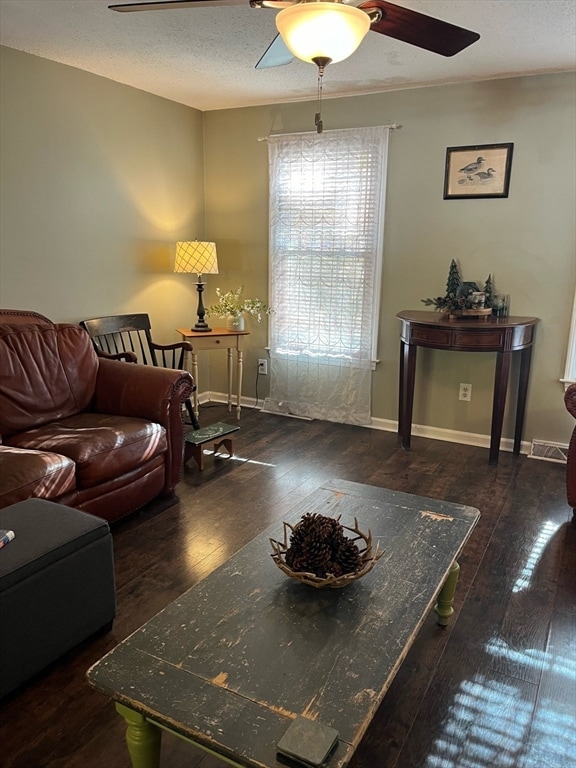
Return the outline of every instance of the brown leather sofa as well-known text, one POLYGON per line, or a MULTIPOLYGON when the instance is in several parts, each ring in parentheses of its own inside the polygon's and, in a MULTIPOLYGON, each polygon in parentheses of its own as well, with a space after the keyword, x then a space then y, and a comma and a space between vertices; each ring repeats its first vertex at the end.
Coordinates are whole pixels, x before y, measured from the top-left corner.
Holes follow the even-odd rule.
POLYGON ((172 495, 182 472, 184 444, 182 404, 191 394, 193 382, 189 372, 121 362, 98 357, 87 333, 77 325, 55 324, 40 314, 0 309, 0 508, 33 497, 47 499, 95 514, 111 522, 136 510, 157 496, 172 495))
MULTIPOLYGON (((576 523, 576 424, 572 433, 568 451, 566 472, 567 492, 567 498, 569 506, 573 508, 573 519, 576 523)), ((571 415, 576 419, 576 384, 571 384, 566 390, 564 399, 566 408, 571 415)))

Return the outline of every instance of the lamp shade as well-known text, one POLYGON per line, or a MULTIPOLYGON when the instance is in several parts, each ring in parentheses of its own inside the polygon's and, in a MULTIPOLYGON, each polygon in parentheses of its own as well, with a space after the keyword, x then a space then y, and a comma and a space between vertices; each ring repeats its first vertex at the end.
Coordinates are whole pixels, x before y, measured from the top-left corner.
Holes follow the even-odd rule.
POLYGON ((197 241, 186 241, 178 242, 176 246, 176 254, 174 268, 174 272, 179 273, 214 274, 218 274, 218 268, 215 242, 197 241))
POLYGON ((303 2, 283 9, 276 15, 276 26, 286 46, 297 58, 313 64, 315 58, 327 58, 334 62, 341 61, 351 55, 357 49, 370 27, 370 19, 368 14, 356 7, 332 2, 303 2))

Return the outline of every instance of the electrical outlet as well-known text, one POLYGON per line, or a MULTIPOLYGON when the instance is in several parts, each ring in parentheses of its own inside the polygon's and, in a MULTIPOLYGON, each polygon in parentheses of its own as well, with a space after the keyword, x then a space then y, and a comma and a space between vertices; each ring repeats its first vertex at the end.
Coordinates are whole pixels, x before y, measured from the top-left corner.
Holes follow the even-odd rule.
POLYGON ((268 361, 265 359, 259 359, 258 362, 258 370, 261 375, 267 375, 268 373, 268 361))
POLYGON ((459 400, 464 401, 470 401, 471 399, 472 385, 465 383, 461 383, 459 389, 459 400))

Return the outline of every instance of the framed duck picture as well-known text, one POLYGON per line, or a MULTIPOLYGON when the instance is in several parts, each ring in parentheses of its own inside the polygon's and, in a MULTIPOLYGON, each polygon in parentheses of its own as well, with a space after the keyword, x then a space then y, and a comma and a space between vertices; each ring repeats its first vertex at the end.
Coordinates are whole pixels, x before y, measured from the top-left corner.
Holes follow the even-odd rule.
POLYGON ((487 198, 507 198, 509 193, 511 168, 513 151, 513 143, 453 147, 447 147, 446 156, 444 190, 444 199, 487 198))

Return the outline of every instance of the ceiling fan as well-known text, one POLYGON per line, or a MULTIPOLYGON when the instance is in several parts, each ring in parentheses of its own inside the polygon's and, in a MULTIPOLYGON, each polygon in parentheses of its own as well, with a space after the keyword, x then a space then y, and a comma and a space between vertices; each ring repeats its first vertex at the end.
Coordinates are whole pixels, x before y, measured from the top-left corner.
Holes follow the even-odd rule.
POLYGON ((279 33, 257 63, 255 68, 260 69, 288 64, 296 57, 306 61, 316 63, 321 70, 329 63, 343 60, 354 52, 369 29, 370 30, 446 57, 455 55, 478 40, 480 34, 384 0, 304 0, 158 0, 151 2, 141 2, 108 6, 112 11, 131 12, 203 7, 249 5, 253 8, 267 7, 280 10, 276 22, 279 33), (305 26, 305 46, 294 36, 305 26), (346 38, 341 45, 340 32, 346 38))

